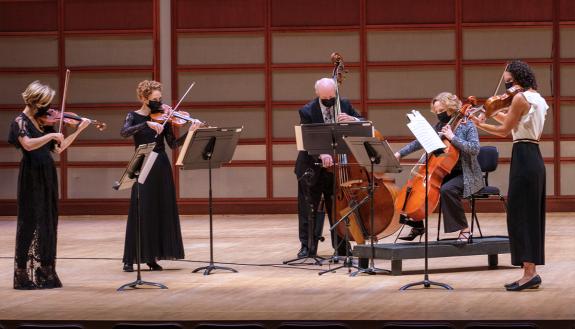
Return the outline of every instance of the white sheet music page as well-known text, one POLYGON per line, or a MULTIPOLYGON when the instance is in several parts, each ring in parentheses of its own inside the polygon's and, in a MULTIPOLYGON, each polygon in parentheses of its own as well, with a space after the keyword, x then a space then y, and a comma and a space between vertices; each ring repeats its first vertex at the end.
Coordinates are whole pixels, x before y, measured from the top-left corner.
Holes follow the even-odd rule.
POLYGON ((425 118, 421 114, 418 110, 412 110, 412 112, 407 114, 407 116, 410 121, 407 125, 416 138, 420 143, 427 153, 431 153, 439 149, 447 148, 442 141, 437 133, 425 118))

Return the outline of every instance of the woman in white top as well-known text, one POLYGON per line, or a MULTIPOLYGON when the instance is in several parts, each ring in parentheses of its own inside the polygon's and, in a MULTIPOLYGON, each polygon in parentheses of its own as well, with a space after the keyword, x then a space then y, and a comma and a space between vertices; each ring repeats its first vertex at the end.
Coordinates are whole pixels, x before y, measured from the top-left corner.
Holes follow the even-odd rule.
POLYGON ((540 152, 538 143, 542 132, 548 105, 541 95, 536 90, 537 86, 533 72, 527 64, 521 61, 512 61, 507 67, 504 73, 504 79, 507 88, 517 85, 525 90, 514 97, 509 108, 497 114, 494 118, 500 125, 486 124, 484 115, 474 120, 477 127, 491 134, 504 137, 511 133, 513 137, 513 145, 509 180, 507 222, 511 249, 512 264, 516 266, 523 266, 523 277, 516 281, 505 285, 507 291, 517 291, 538 288, 542 281, 536 270, 536 265, 544 265, 545 204, 545 166, 540 152))

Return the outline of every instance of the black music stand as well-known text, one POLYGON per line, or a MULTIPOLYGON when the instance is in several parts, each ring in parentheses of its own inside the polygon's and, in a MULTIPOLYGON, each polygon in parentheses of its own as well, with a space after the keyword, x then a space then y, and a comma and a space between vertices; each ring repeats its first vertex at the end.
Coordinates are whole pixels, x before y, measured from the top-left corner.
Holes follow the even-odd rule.
POLYGON ((137 240, 136 247, 137 277, 135 281, 123 285, 116 291, 123 291, 129 288, 138 288, 138 286, 149 286, 158 287, 162 289, 167 289, 167 286, 159 283, 143 281, 141 277, 141 216, 140 193, 140 185, 145 184, 145 180, 155 161, 157 154, 152 152, 156 143, 139 145, 127 166, 120 180, 115 182, 113 186, 114 190, 121 190, 131 188, 135 183, 137 216, 136 223, 136 236, 137 240))
MULTIPOLYGON (((296 129, 296 138, 301 141, 299 148, 306 151, 311 155, 327 154, 331 154, 333 159, 332 169, 334 174, 334 178, 332 188, 332 219, 335 223, 330 227, 330 231, 334 231, 340 223, 344 222, 346 226, 344 237, 346 252, 344 264, 335 268, 322 271, 317 274, 321 275, 330 272, 334 272, 338 269, 346 267, 350 273, 352 268, 360 268, 354 265, 349 250, 349 216, 353 211, 344 216, 340 219, 336 221, 336 202, 335 202, 337 183, 337 172, 336 168, 339 164, 337 155, 346 155, 351 153, 343 139, 344 136, 368 137, 373 136, 373 126, 371 122, 367 121, 353 122, 305 124, 299 126, 301 130, 296 129)), ((333 233, 335 246, 334 254, 331 259, 333 263, 337 263, 339 260, 338 248, 339 246, 337 230, 333 233)))
POLYGON ((180 153, 176 165, 182 166, 182 170, 208 169, 209 185, 209 217, 210 239, 210 262, 208 266, 200 267, 193 270, 192 274, 204 270, 204 275, 208 275, 214 270, 218 269, 225 270, 237 273, 237 270, 228 267, 216 266, 213 259, 213 211, 212 188, 212 169, 220 168, 222 164, 230 162, 234 153, 236 147, 243 127, 232 127, 228 128, 200 128, 188 135, 180 153))
MULTIPOLYGON (((425 186, 428 186, 429 173, 428 169, 429 153, 438 154, 436 155, 443 153, 445 146, 439 139, 438 135, 418 111, 412 111, 412 114, 408 114, 408 118, 412 121, 406 125, 414 134, 416 138, 424 148, 425 152, 425 186), (436 139, 442 147, 438 146, 433 139, 436 139)), ((428 218, 429 214, 428 203, 428 195, 429 189, 426 187, 425 200, 425 223, 424 258, 425 262, 424 269, 424 280, 407 284, 401 287, 399 291, 404 291, 412 287, 423 285, 424 288, 429 288, 432 286, 436 286, 441 287, 447 290, 453 290, 453 288, 446 284, 429 280, 428 265, 428 218)))
MULTIPOLYGON (((381 274, 390 274, 389 270, 380 269, 375 267, 374 261, 375 257, 374 235, 374 202, 375 180, 374 175, 376 172, 380 174, 389 173, 398 173, 403 170, 399 163, 389 145, 386 141, 382 141, 374 137, 345 137, 343 138, 359 164, 363 166, 370 174, 370 182, 368 190, 368 195, 370 202, 370 239, 371 251, 370 264, 368 268, 361 268, 355 272, 351 273, 351 277, 363 273, 372 275, 381 274)), ((360 202, 357 207, 364 202, 360 202)))

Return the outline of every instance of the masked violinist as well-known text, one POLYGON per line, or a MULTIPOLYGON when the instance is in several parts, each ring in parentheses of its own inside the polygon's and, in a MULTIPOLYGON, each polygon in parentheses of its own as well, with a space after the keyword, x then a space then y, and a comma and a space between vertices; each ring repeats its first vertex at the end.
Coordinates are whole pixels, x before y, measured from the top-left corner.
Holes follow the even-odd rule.
MULTIPOLYGON (((145 182, 140 189, 141 221, 142 225, 141 246, 141 259, 152 271, 160 271, 164 269, 157 263, 157 260, 172 260, 184 258, 184 252, 175 189, 170 161, 165 151, 165 141, 172 148, 176 148, 184 142, 186 134, 176 140, 173 129, 169 122, 164 126, 159 123, 151 121, 150 115, 157 112, 162 112, 162 85, 156 81, 143 80, 137 87, 137 95, 142 104, 139 110, 128 113, 120 133, 122 137, 126 138, 132 136, 136 147, 142 144, 157 142, 154 151, 159 154, 145 182)), ((124 264, 123 271, 128 272, 133 272, 133 264, 136 258, 136 247, 137 237, 135 236, 137 220, 137 196, 135 188, 133 188, 127 225, 123 260, 124 264)), ((196 129, 200 123, 198 122, 191 124, 189 130, 196 129)))
POLYGON ((56 132, 52 126, 41 126, 38 119, 48 112, 55 93, 54 89, 37 81, 33 81, 22 94, 26 106, 22 113, 12 121, 8 138, 8 142, 21 150, 23 155, 20 165, 20 170, 18 182, 18 201, 14 282, 13 289, 47 289, 63 287, 55 270, 58 217, 58 181, 56 168, 52 156, 52 152, 60 153, 70 146, 75 139, 90 123, 88 119, 83 119, 75 132, 64 138, 63 134, 56 132))
POLYGON ((520 61, 512 61, 507 67, 503 76, 507 89, 513 86, 519 86, 524 90, 513 97, 509 108, 496 114, 494 118, 500 125, 486 124, 484 115, 478 118, 472 117, 480 129, 497 136, 506 137, 511 133, 513 140, 513 144, 509 180, 507 216, 508 233, 510 240, 512 265, 523 267, 523 275, 519 280, 506 284, 505 288, 509 291, 520 291, 526 289, 538 288, 542 281, 536 270, 536 265, 544 265, 544 258, 546 175, 544 163, 539 147, 539 139, 542 133, 548 106, 545 100, 537 91, 537 85, 534 73, 527 63, 520 61))

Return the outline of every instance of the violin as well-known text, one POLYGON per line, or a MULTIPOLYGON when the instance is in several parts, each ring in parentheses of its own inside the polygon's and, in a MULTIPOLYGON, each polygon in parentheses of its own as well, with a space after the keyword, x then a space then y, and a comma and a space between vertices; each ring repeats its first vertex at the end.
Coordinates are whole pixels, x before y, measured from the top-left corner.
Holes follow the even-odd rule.
MULTIPOLYGON (((505 93, 501 95, 497 95, 497 91, 503 81, 503 73, 493 96, 488 98, 482 106, 476 106, 476 98, 473 96, 471 96, 467 99, 473 99, 472 107, 467 110, 467 116, 473 115, 479 112, 484 114, 486 118, 490 118, 494 116, 502 110, 510 106, 515 95, 525 90, 521 86, 515 85, 507 89, 505 93)), ((507 64, 504 70, 504 73, 507 69, 507 64)))
POLYGON ((151 112, 150 116, 154 122, 164 124, 165 122, 169 122, 175 126, 182 126, 188 123, 200 122, 203 127, 206 123, 202 122, 201 121, 191 117, 189 113, 184 111, 176 110, 173 109, 169 106, 165 104, 162 104, 162 110, 164 111, 152 113, 151 112))
POLYGON ((84 118, 90 120, 90 124, 94 125, 99 131, 105 130, 107 126, 106 123, 97 120, 85 118, 80 116, 75 113, 71 112, 64 112, 63 119, 61 115, 61 111, 54 109, 49 109, 46 114, 41 116, 36 119, 43 126, 54 126, 55 124, 59 124, 62 119, 63 123, 70 127, 77 127, 84 118))

